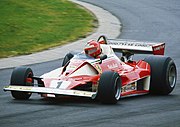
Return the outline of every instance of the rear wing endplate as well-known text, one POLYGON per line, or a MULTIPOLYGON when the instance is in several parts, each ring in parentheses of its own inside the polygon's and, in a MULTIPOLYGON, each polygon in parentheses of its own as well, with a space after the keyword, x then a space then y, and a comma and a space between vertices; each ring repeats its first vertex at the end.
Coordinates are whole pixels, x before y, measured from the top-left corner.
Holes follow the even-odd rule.
POLYGON ((129 51, 134 54, 147 54, 160 55, 164 55, 165 47, 165 43, 161 43, 147 42, 143 42, 132 40, 120 40, 108 39, 107 42, 107 44, 111 46, 114 51, 118 52, 122 52, 129 51))

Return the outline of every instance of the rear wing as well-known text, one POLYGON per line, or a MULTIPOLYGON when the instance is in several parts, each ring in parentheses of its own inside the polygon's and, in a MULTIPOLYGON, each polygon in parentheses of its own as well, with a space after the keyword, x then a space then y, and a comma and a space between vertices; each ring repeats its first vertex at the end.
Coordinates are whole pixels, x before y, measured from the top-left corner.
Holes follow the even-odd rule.
POLYGON ((165 47, 165 43, 161 43, 147 42, 143 42, 132 40, 122 40, 108 39, 107 42, 108 46, 109 44, 115 52, 124 52, 129 51, 134 54, 147 54, 160 55, 164 55, 165 47))

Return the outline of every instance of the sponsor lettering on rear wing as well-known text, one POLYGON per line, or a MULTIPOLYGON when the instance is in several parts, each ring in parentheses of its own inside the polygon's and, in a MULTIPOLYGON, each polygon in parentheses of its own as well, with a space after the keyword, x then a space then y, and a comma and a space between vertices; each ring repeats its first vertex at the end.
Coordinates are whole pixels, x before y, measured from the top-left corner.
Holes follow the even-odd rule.
POLYGON ((121 52, 128 50, 129 51, 134 54, 149 54, 160 55, 164 55, 165 47, 165 43, 161 43, 143 42, 132 40, 118 40, 108 39, 107 44, 111 46, 112 47, 114 51, 121 52))

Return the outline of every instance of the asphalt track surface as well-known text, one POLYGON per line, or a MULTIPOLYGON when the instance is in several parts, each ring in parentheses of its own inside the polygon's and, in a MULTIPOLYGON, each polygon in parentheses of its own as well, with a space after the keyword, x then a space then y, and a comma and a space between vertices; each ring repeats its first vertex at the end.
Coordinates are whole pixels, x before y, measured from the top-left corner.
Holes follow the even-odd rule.
MULTIPOLYGON (((9 93, 2 92, 3 85, 9 84, 10 75, 13 69, 5 69, 0 71, 0 127, 30 127, 28 126, 38 127, 42 126, 45 127, 53 126, 64 127, 77 127, 82 126, 86 127, 90 126, 103 127, 107 126, 118 127, 150 127, 155 126, 170 127, 168 126, 176 127, 180 127, 180 85, 179 76, 174 90, 169 96, 156 96, 148 95, 122 99, 115 105, 103 105, 97 102, 88 99, 74 98, 69 98, 57 100, 53 99, 43 99, 39 96, 35 94, 27 101, 20 101, 12 99, 9 93)), ((174 59, 179 73, 180 68, 180 57, 178 51, 180 47, 180 1, 178 0, 153 0, 149 1, 145 0, 113 0, 109 1, 103 0, 84 0, 104 8, 104 9, 108 10, 119 18, 123 24, 122 33, 119 38, 142 40, 161 41, 166 41, 166 54, 174 59)), ((58 67, 61 65, 62 59, 41 64, 31 65, 31 67, 36 75, 40 75, 58 67)))

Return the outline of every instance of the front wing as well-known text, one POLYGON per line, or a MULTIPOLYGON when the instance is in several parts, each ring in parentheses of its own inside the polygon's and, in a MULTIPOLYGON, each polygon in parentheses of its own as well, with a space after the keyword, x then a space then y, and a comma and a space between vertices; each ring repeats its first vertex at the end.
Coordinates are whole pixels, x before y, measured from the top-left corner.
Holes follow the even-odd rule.
POLYGON ((10 85, 3 88, 5 89, 2 90, 7 91, 15 91, 28 92, 32 93, 47 94, 63 95, 74 96, 88 97, 93 98, 96 96, 96 92, 81 91, 79 90, 66 90, 55 88, 40 87, 26 86, 14 86, 10 85))

